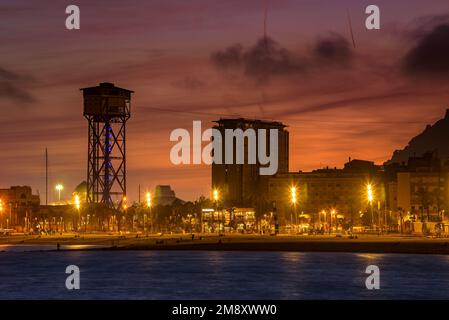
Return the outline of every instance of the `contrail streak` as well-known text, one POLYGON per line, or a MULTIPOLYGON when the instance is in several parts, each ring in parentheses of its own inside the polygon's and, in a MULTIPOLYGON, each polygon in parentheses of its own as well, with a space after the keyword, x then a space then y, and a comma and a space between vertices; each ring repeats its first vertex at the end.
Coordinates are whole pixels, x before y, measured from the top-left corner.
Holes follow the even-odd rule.
POLYGON ((264 26, 263 24, 264 32, 264 40, 266 48, 267 46, 267 10, 268 0, 265 1, 264 16, 264 26))
POLYGON ((349 10, 348 8, 347 13, 348 23, 350 31, 350 36, 351 34, 352 43, 355 50, 356 47, 353 31, 350 15, 349 10))

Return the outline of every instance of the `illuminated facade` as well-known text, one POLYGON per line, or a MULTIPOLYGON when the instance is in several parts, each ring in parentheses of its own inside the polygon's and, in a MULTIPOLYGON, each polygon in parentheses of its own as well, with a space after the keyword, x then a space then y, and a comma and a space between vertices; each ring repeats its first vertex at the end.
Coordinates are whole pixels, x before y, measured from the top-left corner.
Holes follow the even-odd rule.
POLYGON ((23 219, 28 216, 39 211, 40 199, 39 195, 33 195, 31 187, 27 186, 13 186, 8 189, 0 189, 0 199, 2 202, 2 210, 0 218, 4 220, 8 219, 9 226, 14 226, 23 223, 23 219))
POLYGON ((366 211, 368 206, 367 185, 372 184, 374 200, 376 207, 380 201, 382 207, 385 203, 385 194, 383 186, 382 173, 381 169, 372 162, 357 160, 352 160, 346 163, 344 169, 330 168, 321 169, 310 172, 299 172, 279 174, 269 180, 269 196, 271 201, 275 202, 281 224, 297 221, 298 216, 308 217, 312 223, 324 218, 319 215, 329 214, 334 210, 335 216, 355 224, 360 218, 360 213, 366 211), (295 200, 292 204, 291 190, 295 187, 295 200))
POLYGON ((449 204, 449 173, 448 166, 441 163, 440 159, 436 158, 433 154, 428 153, 420 157, 411 157, 406 164, 390 166, 389 171, 391 172, 388 184, 389 188, 389 200, 391 210, 401 212, 403 216, 409 215, 414 216, 415 220, 426 221, 437 221, 441 220, 449 204))
MULTIPOLYGON (((246 156, 248 153, 248 140, 245 139, 244 144, 245 164, 212 164, 212 187, 219 189, 222 196, 222 201, 226 207, 239 206, 252 206, 262 198, 267 196, 268 191, 268 183, 270 176, 266 175, 260 175, 260 171, 261 165, 258 160, 256 164, 248 164, 246 156)), ((289 133, 283 123, 275 122, 238 118, 234 119, 221 119, 216 121, 217 125, 214 128, 219 130, 224 137, 226 129, 241 129, 244 131, 248 129, 263 129, 267 130, 274 129, 278 129, 278 173, 284 173, 288 172, 289 156, 289 133)), ((236 144, 233 140, 233 144, 234 156, 236 153, 236 144)), ((269 135, 267 135, 267 150, 270 150, 269 145, 269 135)), ((223 143, 223 155, 225 147, 223 143)), ((256 141, 257 146, 259 141, 256 141)))

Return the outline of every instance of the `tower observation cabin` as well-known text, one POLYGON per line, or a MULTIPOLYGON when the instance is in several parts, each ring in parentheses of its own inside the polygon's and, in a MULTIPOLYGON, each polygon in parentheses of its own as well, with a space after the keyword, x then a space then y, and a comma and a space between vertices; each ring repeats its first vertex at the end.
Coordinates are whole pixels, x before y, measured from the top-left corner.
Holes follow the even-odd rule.
POLYGON ((123 208, 126 204, 126 123, 131 114, 131 95, 133 91, 117 87, 113 84, 104 82, 97 86, 79 89, 83 92, 84 109, 83 113, 88 122, 88 161, 87 184, 87 201, 90 203, 103 203, 108 207, 118 209, 123 208))

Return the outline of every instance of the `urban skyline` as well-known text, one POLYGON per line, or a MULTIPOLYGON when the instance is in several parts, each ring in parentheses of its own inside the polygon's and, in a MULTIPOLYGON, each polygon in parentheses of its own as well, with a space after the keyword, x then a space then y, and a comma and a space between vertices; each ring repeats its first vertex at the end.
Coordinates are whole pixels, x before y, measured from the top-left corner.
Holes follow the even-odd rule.
MULTIPOLYGON (((2 0, 0 6, 0 168, 0 300, 86 300, 143 300, 146 314, 165 317, 216 318, 266 315, 279 320, 305 310, 297 300, 363 300, 449 299, 449 14, 449 0, 375 0, 243 0, 79 0, 73 3, 50 0, 2 0)), ((110 311, 122 310, 129 318, 134 307, 124 308, 113 301, 110 311)), ((311 310, 321 312, 314 301, 311 310)))
MULTIPOLYGON (((72 184, 66 185, 64 181, 60 179, 51 179, 50 177, 48 188, 48 195, 46 193, 44 188, 44 193, 37 189, 37 194, 41 199, 41 203, 45 204, 45 199, 48 196, 48 202, 53 203, 64 201, 73 201, 73 193, 80 184, 86 181, 86 177, 80 177, 80 179, 72 189, 72 184)), ((139 190, 134 197, 128 195, 128 199, 129 203, 138 202, 138 199, 143 199, 148 192, 152 193, 156 186, 169 185, 165 183, 156 181, 152 181, 152 184, 139 184, 137 187, 137 191, 140 187, 140 196, 139 194, 139 190)), ((184 200, 189 201, 196 200, 202 196, 208 197, 212 197, 213 184, 211 181, 212 173, 210 170, 211 166, 206 164, 199 165, 190 165, 194 168, 185 168, 188 170, 195 170, 195 167, 207 167, 209 172, 208 180, 208 186, 205 192, 203 193, 194 194, 193 198, 184 198, 184 200)), ((340 165, 333 166, 325 165, 307 170, 300 170, 294 171, 290 170, 290 173, 303 173, 312 172, 323 169, 341 169, 348 160, 351 161, 352 157, 348 156, 344 162, 340 165)), ((392 159, 388 158, 385 162, 379 163, 362 157, 362 158, 356 160, 370 161, 379 166, 381 166, 392 159)), ((234 119, 228 119, 232 121, 259 121, 261 120, 253 119, 238 118, 234 119)), ((11 184, 11 186, 30 186, 34 192, 36 190, 33 186, 26 183, 21 184, 11 184)), ((44 175, 43 179, 45 180, 45 149, 44 154, 43 165, 44 175)), ((446 118, 449 113, 449 109, 446 110, 446 118)), ((424 153, 416 155, 421 157, 424 153)), ((283 172, 278 172, 275 176, 283 172)), ((419 133, 423 133, 422 129, 419 133)), ((267 175, 267 179, 271 178, 267 175)), ((7 185, 2 186, 7 188, 7 185)), ((288 129, 288 125, 285 127, 288 129)), ((412 138, 411 136, 408 141, 412 138)), ((184 166, 189 167, 189 165, 184 166)))
MULTIPOLYGON (((83 25, 78 33, 71 33, 63 27, 63 6, 42 2, 38 4, 16 1, 2 6, 0 13, 6 27, 0 37, 10 45, 1 47, 0 80, 8 90, 1 91, 1 149, 9 151, 0 158, 0 175, 4 185, 30 185, 44 195, 44 149, 49 148, 51 185, 63 181, 69 191, 85 179, 86 148, 85 122, 82 116, 82 101, 78 88, 109 81, 135 90, 134 115, 128 126, 129 197, 137 199, 138 184, 145 188, 161 184, 171 184, 181 198, 194 199, 210 191, 209 166, 173 166, 169 160, 169 132, 175 128, 189 127, 192 119, 210 123, 221 116, 271 119, 287 123, 291 134, 290 171, 309 170, 327 166, 340 168, 348 157, 372 160, 379 164, 389 159, 393 151, 404 147, 409 139, 439 118, 446 108, 449 100, 448 84, 443 73, 448 67, 437 54, 425 48, 428 42, 447 36, 447 29, 436 29, 449 23, 443 13, 449 11, 446 1, 408 1, 405 9, 405 3, 379 1, 382 11, 382 27, 378 32, 364 29, 364 6, 354 0, 339 4, 327 1, 328 11, 306 1, 267 1, 267 32, 271 52, 286 49, 290 58, 283 62, 267 57, 273 68, 265 69, 253 64, 247 73, 226 65, 219 58, 236 44, 241 44, 241 55, 257 54, 258 42, 263 35, 264 3, 250 0, 242 7, 233 3, 196 1, 186 6, 179 2, 172 3, 132 1, 125 6, 115 2, 112 9, 98 16, 100 5, 88 3, 83 10, 83 25), (354 30, 355 48, 350 45, 346 11, 349 11, 354 30), (132 21, 114 18, 123 12, 136 16, 132 21), (424 63, 430 56, 439 67, 438 71, 424 63), (119 48, 114 46, 114 39, 121 39, 119 48), (160 16, 169 17, 167 23, 161 22, 160 16), (190 183, 192 178, 199 182, 194 187, 190 183), (326 61, 329 51, 333 62, 326 61), (113 40, 108 33, 115 30, 113 40)), ((80 1, 81 10, 86 2, 80 1)))

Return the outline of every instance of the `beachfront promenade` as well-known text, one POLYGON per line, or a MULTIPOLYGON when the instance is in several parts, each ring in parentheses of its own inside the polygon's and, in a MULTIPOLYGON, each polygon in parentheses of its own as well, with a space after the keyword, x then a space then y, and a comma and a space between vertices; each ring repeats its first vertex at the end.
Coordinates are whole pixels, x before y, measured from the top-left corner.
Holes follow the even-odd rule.
POLYGON ((0 236, 0 251, 2 245, 48 245, 61 250, 72 249, 135 250, 218 250, 241 251, 287 251, 310 252, 355 252, 378 253, 407 253, 430 254, 449 254, 449 238, 439 238, 393 235, 357 235, 357 237, 330 235, 279 235, 275 236, 261 235, 225 235, 195 234, 193 238, 191 234, 149 235, 135 234, 102 233, 94 234, 84 234, 66 233, 68 234, 46 235, 39 236, 33 235, 18 235, 0 236))

